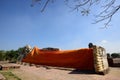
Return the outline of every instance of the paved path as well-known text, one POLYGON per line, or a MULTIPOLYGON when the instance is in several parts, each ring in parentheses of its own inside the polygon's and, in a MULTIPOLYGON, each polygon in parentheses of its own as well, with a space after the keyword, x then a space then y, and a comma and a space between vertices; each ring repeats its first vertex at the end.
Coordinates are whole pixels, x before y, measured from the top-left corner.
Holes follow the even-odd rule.
POLYGON ((17 75, 17 76, 23 80, 120 80, 120 68, 110 68, 110 70, 109 74, 105 75, 101 75, 87 72, 76 71, 72 70, 74 71, 66 70, 53 69, 51 68, 52 69, 47 69, 43 67, 36 68, 35 66, 30 66, 32 67, 28 66, 24 66, 22 64, 20 69, 17 69, 12 72, 17 75))

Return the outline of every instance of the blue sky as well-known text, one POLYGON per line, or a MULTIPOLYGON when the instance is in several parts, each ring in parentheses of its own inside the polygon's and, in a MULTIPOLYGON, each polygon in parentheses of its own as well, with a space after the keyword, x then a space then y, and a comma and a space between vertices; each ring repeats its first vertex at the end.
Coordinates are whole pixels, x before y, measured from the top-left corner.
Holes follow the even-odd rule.
POLYGON ((103 23, 96 24, 92 24, 94 17, 94 13, 97 12, 95 7, 91 10, 91 14, 88 16, 83 16, 78 12, 75 11, 71 12, 71 9, 66 6, 65 6, 63 2, 58 0, 53 4, 49 4, 43 13, 40 13, 40 7, 38 4, 33 7, 30 7, 31 1, 32 0, 0 0, 0 50, 8 50, 15 49, 15 50, 28 44, 32 46, 32 47, 36 46, 40 48, 49 47, 57 47, 64 50, 69 49, 75 49, 84 48, 88 47, 88 43, 91 42, 97 45, 99 45, 105 47, 107 52, 120 52, 120 21, 120 14, 119 16, 120 11, 114 15, 113 20, 112 18, 111 26, 106 29, 101 29, 99 28, 103 26, 103 23))

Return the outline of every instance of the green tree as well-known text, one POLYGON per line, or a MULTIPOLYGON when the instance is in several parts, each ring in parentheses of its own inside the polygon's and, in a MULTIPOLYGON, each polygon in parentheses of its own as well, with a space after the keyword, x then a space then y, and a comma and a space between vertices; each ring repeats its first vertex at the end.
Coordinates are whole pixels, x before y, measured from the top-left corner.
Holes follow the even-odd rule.
POLYGON ((16 50, 9 50, 11 51, 6 51, 5 58, 4 56, 5 60, 7 60, 11 62, 16 62, 18 55, 18 51, 16 50))
POLYGON ((107 53, 107 58, 111 58, 111 57, 110 53, 107 53))
POLYGON ((0 51, 0 61, 4 60, 3 59, 3 53, 4 52, 0 51))
POLYGON ((0 61, 8 60, 8 61, 12 62, 16 62, 18 59, 24 48, 24 47, 20 48, 16 49, 18 50, 10 50, 8 51, 0 50, 0 61))
POLYGON ((111 54, 112 58, 120 58, 120 57, 119 53, 113 53, 111 54))
POLYGON ((6 53, 4 50, 0 50, 0 61, 3 61, 6 53))

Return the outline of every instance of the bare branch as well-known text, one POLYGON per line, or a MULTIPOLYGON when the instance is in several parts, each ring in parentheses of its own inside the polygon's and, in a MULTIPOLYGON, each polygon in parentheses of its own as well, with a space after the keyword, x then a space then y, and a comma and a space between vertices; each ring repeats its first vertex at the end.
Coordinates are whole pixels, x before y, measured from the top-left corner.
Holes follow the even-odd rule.
POLYGON ((76 4, 73 10, 75 10, 81 7, 82 6, 86 5, 90 0, 85 1, 87 0, 83 1, 83 3, 79 3, 77 6, 76 4))
POLYGON ((40 0, 32 0, 32 2, 31 7, 32 7, 36 4, 34 3, 38 3, 42 1, 40 0))
POLYGON ((40 6, 42 3, 43 5, 43 6, 41 10, 41 12, 43 12, 47 6, 50 1, 53 2, 55 1, 53 0, 46 0, 44 5, 43 1, 45 0, 32 0, 31 8, 32 7, 36 4, 34 3, 40 3, 41 2, 40 6))
MULTIPOLYGON (((99 3, 100 5, 100 2, 103 2, 103 5, 101 5, 101 12, 95 16, 96 20, 95 20, 94 24, 104 21, 104 26, 107 27, 110 23, 112 19, 112 18, 115 14, 116 13, 117 13, 119 9, 120 11, 120 4, 118 5, 114 4, 118 1, 116 0, 102 0, 104 1, 100 0, 63 0, 68 7, 72 9, 72 11, 76 11, 75 10, 78 12, 79 10, 83 16, 86 15, 88 15, 89 14, 92 7, 92 6, 96 6, 93 4, 97 4, 96 7, 99 3), (70 6, 69 4, 70 2, 70 6)), ((35 3, 41 2, 41 3, 43 6, 41 10, 41 12, 43 12, 47 6, 50 1, 52 2, 55 0, 32 0, 32 5, 30 6, 34 6, 35 3)))
MULTIPOLYGON (((105 0, 105 2, 103 6, 100 7, 104 9, 97 15, 96 16, 95 18, 97 19, 95 20, 94 24, 104 21, 105 23, 104 22, 104 27, 107 27, 111 21, 114 14, 120 9, 120 5, 116 6, 114 6, 114 5, 116 1, 117 0, 105 0)), ((80 10, 82 15, 88 15, 91 9, 90 9, 93 4, 98 3, 102 0, 76 0, 77 4, 75 6, 74 4, 73 12, 75 10, 79 11, 77 10, 80 10)), ((68 2, 69 1, 71 0, 64 0, 68 2)))
POLYGON ((109 13, 106 13, 106 11, 104 11, 96 17, 99 18, 99 19, 94 22, 97 23, 98 23, 105 20, 109 20, 104 24, 106 28, 110 22, 111 22, 112 18, 116 12, 120 9, 120 5, 119 5, 115 7, 111 10, 110 11, 109 13), (107 14, 104 14, 105 13, 107 14))
POLYGON ((42 13, 44 11, 50 0, 47 0, 41 11, 42 13))

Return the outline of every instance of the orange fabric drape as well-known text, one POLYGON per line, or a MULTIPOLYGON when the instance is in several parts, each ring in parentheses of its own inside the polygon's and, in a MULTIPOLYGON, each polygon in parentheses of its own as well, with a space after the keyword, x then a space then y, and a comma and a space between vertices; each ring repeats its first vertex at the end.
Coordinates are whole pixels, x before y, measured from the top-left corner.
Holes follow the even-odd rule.
POLYGON ((25 62, 37 64, 43 65, 54 66, 63 67, 74 68, 84 70, 94 70, 94 66, 93 53, 93 49, 86 48, 82 49, 74 50, 58 51, 48 51, 50 50, 46 51, 48 50, 45 51, 41 50, 36 47, 34 47, 34 49, 28 54, 27 55, 24 59, 21 60, 24 62, 25 62))

